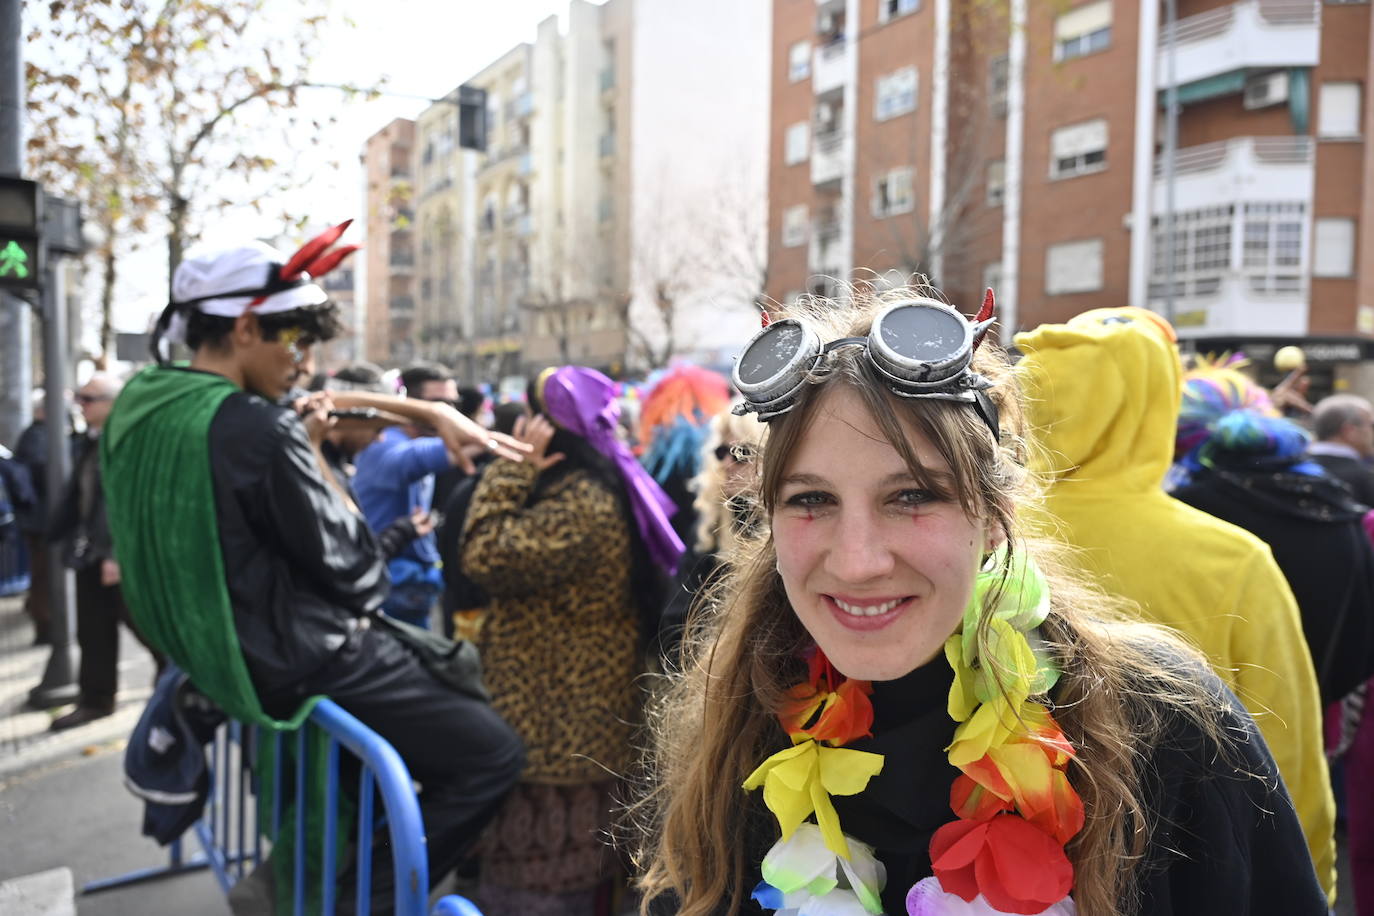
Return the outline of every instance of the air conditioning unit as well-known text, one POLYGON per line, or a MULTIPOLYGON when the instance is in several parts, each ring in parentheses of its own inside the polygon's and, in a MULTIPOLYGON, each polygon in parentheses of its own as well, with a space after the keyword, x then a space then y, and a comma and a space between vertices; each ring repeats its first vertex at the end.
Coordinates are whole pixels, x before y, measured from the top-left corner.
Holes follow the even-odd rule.
POLYGON ((829 34, 835 31, 836 23, 836 14, 831 11, 826 11, 821 13, 818 19, 817 31, 821 34, 829 34))
POLYGON ((1245 109, 1257 109, 1283 103, 1288 100, 1289 89, 1288 73, 1278 72, 1248 79, 1244 87, 1243 96, 1243 105, 1245 109))

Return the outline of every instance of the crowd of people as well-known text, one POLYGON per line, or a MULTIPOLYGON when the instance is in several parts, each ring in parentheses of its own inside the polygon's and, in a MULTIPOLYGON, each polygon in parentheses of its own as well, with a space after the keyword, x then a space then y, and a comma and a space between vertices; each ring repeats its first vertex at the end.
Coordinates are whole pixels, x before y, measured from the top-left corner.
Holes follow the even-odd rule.
MULTIPOLYGON (((785 914, 1089 913, 1327 913, 1335 900, 1337 824, 1346 832, 1356 905, 1374 913, 1374 724, 1362 716, 1374 662, 1374 409, 1355 394, 1333 394, 1296 421, 1232 359, 1183 363, 1172 327, 1142 309, 1107 308, 1015 335, 1016 364, 985 337, 996 318, 991 294, 974 317, 927 288, 804 301, 777 311, 741 352, 728 390, 661 406, 645 429, 622 417, 615 383, 592 367, 550 366, 512 403, 495 404, 440 365, 316 367, 311 346, 339 333, 334 308, 315 281, 348 254, 332 231, 289 257, 257 243, 187 258, 155 334, 161 358, 126 381, 97 373, 76 394, 84 421, 67 492, 25 507, 25 534, 34 553, 53 548, 76 573, 81 700, 52 727, 76 726, 113 710, 119 621, 232 717, 264 723, 293 722, 314 695, 329 696, 395 746, 418 784, 433 882, 457 874, 484 913, 544 916, 775 911, 785 914), (439 672, 414 646, 416 626, 477 644, 481 671, 439 672), (188 365, 168 360, 166 343, 189 349, 188 365)), ((274 912, 273 870, 231 894, 236 913, 274 912)), ((28 603, 40 641, 48 625, 41 577, 28 603)), ((14 457, 41 482, 41 450, 28 440, 14 457)))

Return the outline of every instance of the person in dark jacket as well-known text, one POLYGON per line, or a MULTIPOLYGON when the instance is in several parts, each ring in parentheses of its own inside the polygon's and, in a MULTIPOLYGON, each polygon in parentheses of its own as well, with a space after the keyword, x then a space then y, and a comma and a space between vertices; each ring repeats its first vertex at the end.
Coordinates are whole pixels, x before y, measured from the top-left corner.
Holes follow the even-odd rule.
POLYGON ((1255 534, 1269 545, 1297 600, 1307 643, 1313 658, 1323 707, 1341 698, 1374 674, 1374 552, 1361 524, 1366 510, 1342 482, 1304 454, 1309 439, 1304 429, 1276 414, 1262 390, 1236 369, 1206 366, 1190 371, 1185 377, 1180 416, 1176 478, 1187 478, 1171 492, 1177 499, 1255 534))
POLYGON ((77 640, 81 651, 79 677, 80 696, 75 709, 53 721, 51 728, 58 732, 113 714, 118 680, 119 625, 122 621, 152 653, 160 675, 165 662, 163 655, 145 642, 131 618, 120 588, 121 570, 113 550, 107 519, 97 441, 122 385, 115 377, 97 372, 74 396, 87 424, 87 432, 77 450, 73 472, 54 518, 50 539, 59 545, 65 564, 76 573, 77 640))
MULTIPOLYGON (((164 312, 154 338, 180 340, 194 352, 189 368, 160 363, 133 378, 115 410, 104 454, 112 486, 118 486, 116 544, 128 558, 137 610, 176 651, 168 654, 222 708, 243 694, 242 668, 216 668, 224 651, 241 653, 254 706, 278 720, 291 716, 309 696, 327 695, 393 745, 419 784, 432 881, 439 881, 457 863, 516 779, 524 762, 521 741, 485 700, 456 691, 431 673, 390 631, 370 625, 389 588, 385 560, 372 532, 345 488, 326 471, 319 449, 330 424, 331 395, 317 392, 297 411, 277 404, 300 375, 314 343, 338 333, 337 311, 313 280, 342 256, 324 251, 342 226, 288 258, 259 242, 190 257, 179 266, 172 281, 174 300, 164 312), (162 472, 201 484, 214 494, 209 533, 203 530, 204 507, 174 505, 170 528, 181 526, 201 543, 160 542, 135 521, 160 507, 158 491, 138 486, 144 455, 154 457, 202 434, 205 467, 162 468, 162 472), (235 631, 230 642, 196 641, 220 621, 186 619, 200 610, 161 599, 173 586, 211 593, 221 588, 235 631), (222 582, 161 584, 156 572, 200 562, 197 548, 218 544, 222 582)), ((473 441, 518 460, 524 448, 469 423, 447 406, 360 392, 339 392, 340 406, 385 408, 438 429, 454 453, 473 441)), ((386 884, 374 874, 374 891, 386 884)))
MULTIPOLYGON (((32 506, 20 512, 19 522, 29 559, 30 585, 24 607, 35 628, 35 644, 49 644, 50 590, 48 563, 49 552, 47 534, 50 512, 47 488, 48 445, 43 392, 37 389, 34 396, 33 421, 21 434, 15 446, 14 459, 27 467, 35 496, 32 506)), ((71 441, 74 447, 81 440, 72 436, 71 441)))
POLYGON ((1336 394, 1319 401, 1312 413, 1312 424, 1315 440, 1309 447, 1308 454, 1332 475, 1348 485, 1359 503, 1374 509, 1374 470, 1369 463, 1374 457, 1374 410, 1368 400, 1352 394, 1336 394))

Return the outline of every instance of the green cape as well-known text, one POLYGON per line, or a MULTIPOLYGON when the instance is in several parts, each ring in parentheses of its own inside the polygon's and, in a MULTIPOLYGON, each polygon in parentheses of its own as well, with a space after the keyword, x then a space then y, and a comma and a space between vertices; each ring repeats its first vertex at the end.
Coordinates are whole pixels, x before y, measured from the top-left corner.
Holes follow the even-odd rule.
MULTIPOLYGON (((121 574, 121 588, 139 634, 183 669, 198 689, 234 719, 273 730, 296 730, 320 698, 308 698, 287 721, 273 719, 263 711, 240 648, 222 560, 208 443, 209 425, 225 398, 239 390, 230 380, 215 374, 154 365, 136 374, 119 395, 100 438, 100 452, 109 526, 121 574)), ((307 826, 310 846, 322 841, 327 735, 313 729, 306 753, 310 768, 307 826)), ((260 741, 258 751, 260 824, 270 833, 274 765, 272 741, 260 741)), ((274 838, 278 904, 289 906, 292 829, 274 838)), ((351 804, 342 797, 339 823, 342 832, 351 821, 351 804)), ((318 907, 318 881, 310 880, 310 909, 318 907)), ((284 791, 290 794, 290 767, 283 761, 284 791)), ((286 757, 294 757, 294 741, 286 741, 286 757)), ((294 819, 287 809, 281 822, 287 826, 294 819)), ((313 857, 308 860, 312 877, 318 866, 313 857)))

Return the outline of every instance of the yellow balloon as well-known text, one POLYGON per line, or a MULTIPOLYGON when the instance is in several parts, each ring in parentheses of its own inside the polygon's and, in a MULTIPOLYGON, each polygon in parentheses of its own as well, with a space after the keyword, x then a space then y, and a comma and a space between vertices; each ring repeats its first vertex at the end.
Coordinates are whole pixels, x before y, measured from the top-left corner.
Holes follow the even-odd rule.
POLYGON ((1282 347, 1274 355, 1274 365, 1277 370, 1286 372, 1295 370, 1306 366, 1306 355, 1300 347, 1291 345, 1282 347))

